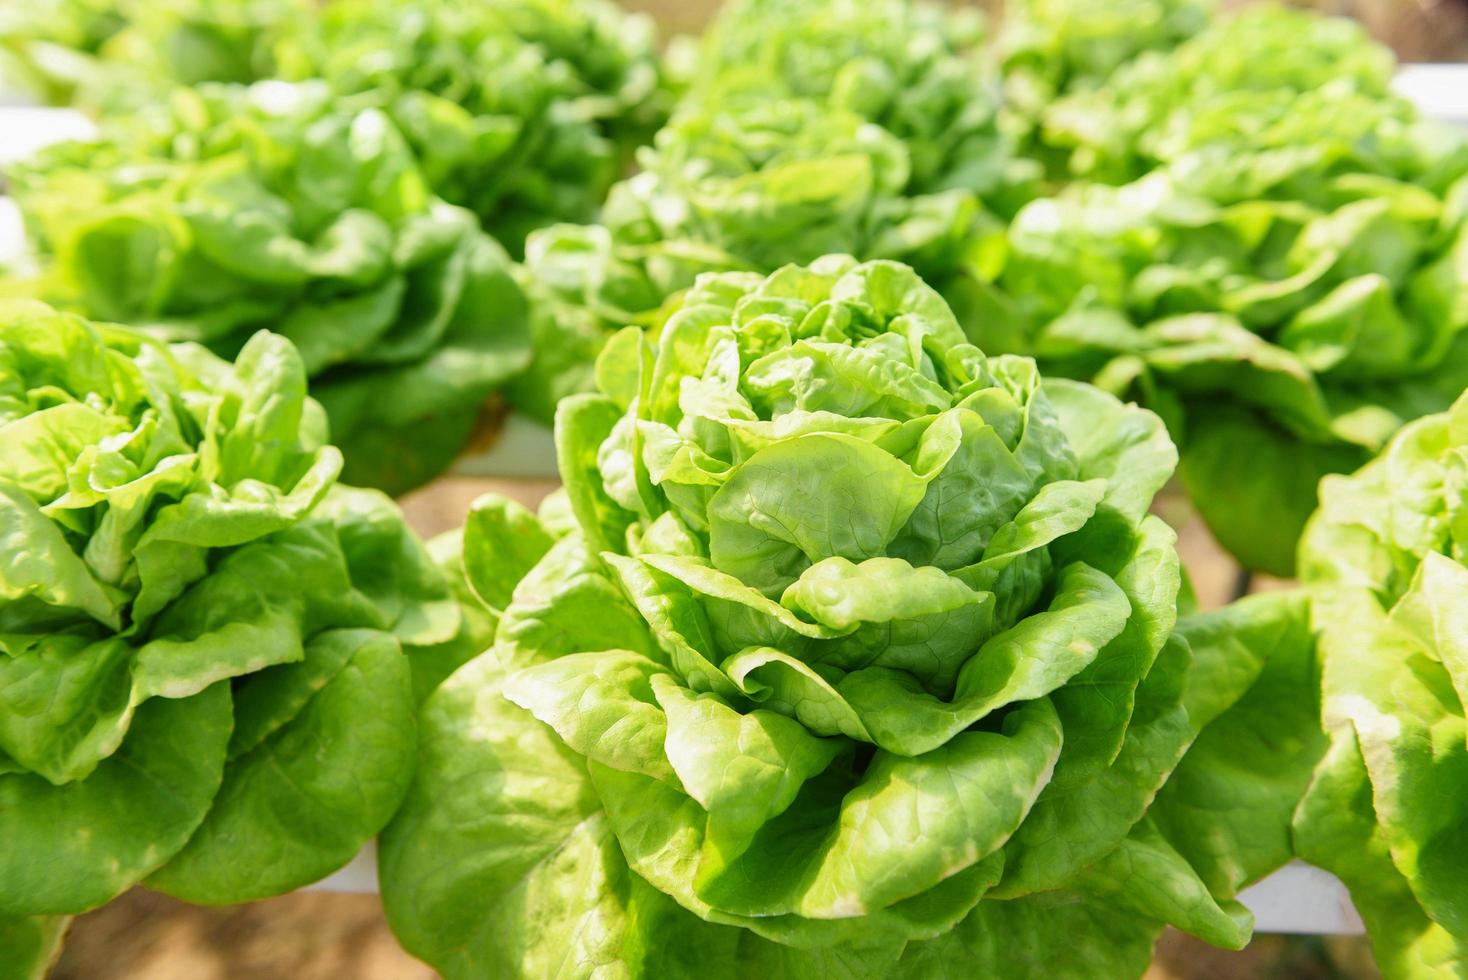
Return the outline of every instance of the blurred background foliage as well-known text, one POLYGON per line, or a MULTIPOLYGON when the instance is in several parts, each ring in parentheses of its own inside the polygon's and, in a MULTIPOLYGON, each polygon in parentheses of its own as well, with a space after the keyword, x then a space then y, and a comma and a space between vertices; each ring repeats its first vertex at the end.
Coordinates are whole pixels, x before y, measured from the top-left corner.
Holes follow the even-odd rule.
MULTIPOLYGON (((1323 13, 1354 17, 1366 25, 1373 34, 1391 46, 1403 61, 1468 61, 1468 0, 1293 0, 1291 5, 1313 9, 1323 13)), ((624 7, 653 13, 667 34, 698 32, 719 6, 717 0, 624 0, 624 7)), ((1003 0, 958 0, 979 7, 992 15, 1002 14, 1003 0)), ((1253 0, 1225 0, 1225 6, 1243 6, 1253 0)))

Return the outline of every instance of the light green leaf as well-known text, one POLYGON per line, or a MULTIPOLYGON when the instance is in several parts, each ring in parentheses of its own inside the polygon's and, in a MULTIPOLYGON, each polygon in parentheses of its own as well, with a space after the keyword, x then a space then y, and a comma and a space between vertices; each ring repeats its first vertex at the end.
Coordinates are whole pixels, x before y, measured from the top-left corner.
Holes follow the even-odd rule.
POLYGON ((710 557, 716 567, 772 597, 789 585, 808 565, 822 557, 837 556, 856 561, 880 555, 910 517, 925 493, 925 482, 899 460, 864 441, 847 436, 812 434, 768 447, 756 453, 737 468, 709 501, 710 557))
POLYGON ((83 780, 55 786, 31 774, 0 774, 0 827, 6 840, 20 845, 0 851, 0 911, 13 915, 78 913, 99 906, 129 888, 181 849, 204 819, 219 788, 230 730, 229 692, 226 685, 218 684, 185 700, 153 699, 141 706, 121 747, 83 780))
POLYGON ((220 791, 202 825, 183 849, 147 879, 150 886, 194 902, 218 904, 236 903, 280 894, 316 880, 347 863, 394 813, 408 788, 416 736, 409 668, 397 642, 391 636, 371 631, 339 631, 323 634, 315 643, 347 646, 350 652, 339 673, 318 690, 289 721, 229 763, 220 791))

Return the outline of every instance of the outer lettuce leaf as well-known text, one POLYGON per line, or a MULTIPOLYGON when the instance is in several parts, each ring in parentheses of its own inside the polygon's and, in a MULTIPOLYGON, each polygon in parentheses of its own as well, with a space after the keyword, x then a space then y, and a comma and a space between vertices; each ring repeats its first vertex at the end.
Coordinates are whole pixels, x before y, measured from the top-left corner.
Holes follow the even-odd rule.
POLYGON ((1132 915, 1102 900, 1082 894, 1055 892, 1009 901, 983 903, 955 929, 940 938, 910 945, 897 966, 904 976, 941 978, 974 962, 985 963, 1000 976, 1017 980, 1038 980, 1043 977, 1140 976, 1149 965, 1161 924, 1132 915))
MULTIPOLYGON (((315 637, 302 664, 282 666, 278 671, 313 668, 312 660, 336 645, 348 646, 347 660, 284 725, 248 752, 235 756, 204 823, 179 853, 148 879, 149 886, 194 901, 227 904, 277 895, 319 878, 345 864, 393 814, 406 791, 416 739, 408 666, 395 639, 372 630, 326 632, 315 637), (321 745, 330 745, 338 763, 323 767, 319 755, 321 745), (242 863, 240 853, 262 855, 242 863)), ((268 697, 281 698, 279 687, 292 682, 262 671, 236 692, 237 704, 250 695, 250 685, 268 685, 268 697)))
POLYGON ((1217 541, 1247 568, 1288 576, 1294 570, 1296 548, 1301 534, 1317 503, 1317 487, 1322 476, 1348 470, 1361 461, 1365 452, 1350 445, 1305 443, 1276 427, 1250 409, 1223 409, 1196 413, 1189 423, 1189 449, 1179 470, 1183 485, 1217 541))
POLYGON ((0 976, 7 980, 39 980, 46 976, 58 957, 64 937, 72 919, 62 916, 7 917, 0 917, 0 950, 4 955, 4 965, 0 967, 0 976))
POLYGON ((1407 882, 1393 864, 1374 812, 1371 783, 1352 733, 1343 731, 1317 770, 1295 817, 1295 841, 1299 856, 1338 875, 1351 891, 1352 901, 1365 923, 1375 959, 1382 972, 1389 977, 1418 978, 1465 975, 1468 970, 1468 946, 1426 915, 1414 897, 1407 882))
POLYGON ((24 843, 6 850, 3 907, 8 914, 78 912, 105 903, 157 868, 186 843, 207 814, 222 777, 230 725, 230 707, 226 686, 220 683, 187 699, 152 699, 139 710, 124 744, 85 779, 56 786, 35 775, 14 772, 0 777, 7 840, 24 843))
POLYGON ((1195 655, 1188 699, 1189 716, 1202 731, 1149 810, 1149 819, 1197 872, 1214 895, 1231 896, 1286 862, 1293 853, 1289 830, 1293 811, 1326 747, 1318 725, 1318 665, 1306 598, 1298 593, 1267 593, 1243 599, 1222 611, 1185 617, 1179 628, 1195 655), (1246 692, 1230 705, 1230 693, 1245 678, 1249 678, 1246 692))

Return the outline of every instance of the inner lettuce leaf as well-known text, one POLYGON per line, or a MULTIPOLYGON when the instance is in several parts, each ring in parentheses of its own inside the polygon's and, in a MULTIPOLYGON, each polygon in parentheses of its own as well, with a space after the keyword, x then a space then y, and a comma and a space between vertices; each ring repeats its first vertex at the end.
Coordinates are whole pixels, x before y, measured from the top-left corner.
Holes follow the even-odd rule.
POLYGON ((1468 689, 1468 478, 1468 396, 1447 411, 1406 425, 1379 457, 1350 476, 1329 476, 1321 485, 1321 507, 1308 525, 1301 547, 1301 576, 1315 591, 1314 614, 1322 633, 1322 721, 1330 745, 1296 814, 1294 833, 1301 856, 1339 875, 1351 889, 1384 975, 1405 978, 1460 975, 1468 970, 1468 899, 1459 870, 1467 856, 1464 800, 1468 798, 1468 726, 1463 705, 1468 689))
MULTIPOLYGON (((406 947, 448 977, 654 975, 690 967, 720 976, 946 976, 976 967, 1004 977, 1048 977, 1087 965, 1115 976, 1141 975, 1162 925, 1172 923, 1230 948, 1247 943, 1252 923, 1233 896, 1290 856, 1279 846, 1188 853, 1172 836, 1184 822, 1238 841, 1287 839, 1291 810, 1314 758, 1314 713, 1303 709, 1303 763, 1263 784, 1252 806, 1212 817, 1180 789, 1172 821, 1152 810, 1213 723, 1244 730, 1308 673, 1313 646, 1301 600, 1270 598, 1178 621, 1180 573, 1172 532, 1146 510, 1177 461, 1159 418, 1079 382, 1044 382, 1027 358, 987 356, 967 342, 949 306, 906 265, 835 255, 768 275, 705 274, 685 293, 656 338, 622 333, 597 365, 603 389, 562 402, 556 432, 566 497, 540 519, 490 498, 476 504, 460 542, 466 582, 499 617, 492 648, 459 668, 424 704, 419 767, 402 809, 380 838, 381 884, 390 922, 406 947), (565 505, 575 521, 549 520, 565 505)), ((1222 731, 1191 767, 1200 788, 1219 776, 1222 731)))
POLYGON ((36 290, 60 305, 99 319, 128 323, 166 341, 199 343, 222 357, 235 358, 258 329, 273 329, 296 345, 317 399, 330 417, 332 440, 346 452, 346 479, 401 493, 440 473, 470 439, 485 400, 530 360, 527 306, 505 251, 482 231, 472 213, 439 200, 401 130, 384 110, 342 102, 321 82, 293 84, 274 81, 249 86, 211 85, 176 90, 167 100, 134 115, 118 117, 97 141, 59 144, 14 170, 11 185, 33 241, 46 258, 36 290))
POLYGON ((0 657, 0 892, 0 962, 44 956, 64 917, 93 909, 140 882, 195 902, 234 903, 291 891, 342 866, 386 823, 408 788, 416 744, 415 699, 408 650, 447 643, 465 627, 450 584, 386 496, 337 484, 342 454, 326 442, 326 414, 307 394, 307 367, 288 339, 263 331, 247 340, 232 363, 188 343, 168 346, 138 331, 88 321, 27 300, 0 303, 0 657))

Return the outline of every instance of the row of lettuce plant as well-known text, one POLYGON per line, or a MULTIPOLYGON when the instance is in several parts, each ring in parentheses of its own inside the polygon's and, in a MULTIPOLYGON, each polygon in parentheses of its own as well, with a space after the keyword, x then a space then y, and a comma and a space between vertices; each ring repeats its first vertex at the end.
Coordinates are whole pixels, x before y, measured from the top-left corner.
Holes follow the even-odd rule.
POLYGON ((280 335, 256 334, 234 361, 23 302, 0 307, 0 502, 7 559, 0 567, 0 824, 0 938, 23 977, 53 954, 66 920, 139 883, 201 903, 238 902, 284 892, 338 868, 380 829, 383 900, 403 944, 448 976, 654 975, 946 977, 977 962, 998 977, 1139 976, 1165 923, 1234 949, 1252 932, 1237 892, 1297 854, 1337 872, 1351 887, 1389 977, 1431 977, 1462 969, 1462 811, 1468 739, 1462 704, 1468 403, 1411 425, 1357 477, 1331 479, 1303 550, 1307 590, 1255 596, 1211 614, 1194 610, 1168 526, 1146 511, 1178 460, 1161 419, 1082 382, 1041 379, 1032 360, 973 348, 947 304, 907 266, 835 255, 771 274, 707 273, 684 295, 655 340, 638 327, 621 330, 598 359, 597 393, 569 397, 557 412, 557 449, 566 487, 536 515, 499 498, 476 503, 462 531, 424 548, 384 496, 335 484, 341 465, 296 349, 280 335))
POLYGON ((374 107, 387 111, 412 144, 437 194, 472 210, 507 248, 517 253, 527 231, 552 220, 590 220, 630 152, 662 124, 671 87, 658 57, 651 19, 625 14, 607 0, 508 0, 500 2, 365 0, 38 0, 8 7, 0 18, 0 88, 17 88, 114 118, 164 100, 170 88, 208 83, 247 84, 267 79, 324 80, 357 108, 374 107))
MULTIPOLYGON (((23 964, 50 956, 66 920, 139 882, 200 902, 238 902, 291 889, 340 865, 406 801, 382 837, 383 899, 403 944, 449 976, 953 976, 980 964, 995 976, 1139 976, 1164 923, 1235 949, 1251 932, 1238 890, 1298 854, 1350 884, 1386 974, 1416 979, 1465 972, 1463 920, 1465 413, 1464 387, 1466 144, 1385 93, 1390 60, 1347 24, 1272 9, 1209 21, 1195 3, 1125 3, 1079 18, 1064 4, 1026 4, 1000 33, 1006 85, 995 89, 975 20, 930 5, 746 2, 731 5, 705 39, 677 110, 592 225, 540 224, 587 215, 630 145, 655 124, 659 87, 606 68, 635 98, 536 101, 590 50, 584 30, 533 38, 534 12, 467 22, 473 8, 339 7, 303 30, 264 20, 256 83, 177 89, 87 146, 64 146, 12 178, 47 261, 37 281, 55 301, 125 329, 22 303, 0 308, 0 654, 0 823, 0 948, 23 964), (401 490, 438 473, 470 436, 486 395, 503 384, 530 412, 554 417, 564 490, 540 515, 488 498, 455 534, 424 549, 381 495, 334 486, 345 449, 346 479, 401 490), (1306 589, 1196 612, 1166 526, 1146 512, 1179 460, 1184 482, 1218 535, 1248 566, 1288 572, 1320 475, 1381 457, 1352 479, 1330 479, 1300 555, 1306 589), (528 87, 459 84, 489 51, 528 87)), ((147 29, 141 13, 98 51, 147 29)))
MULTIPOLYGON (((282 0, 231 8, 180 0, 151 13, 125 8, 103 49, 187 51, 196 71, 149 69, 160 79, 302 79, 294 85, 184 89, 170 104, 120 116, 102 143, 69 146, 16 173, 12 182, 47 267, 44 297, 90 315, 145 325, 166 339, 199 339, 229 357, 253 330, 286 322, 305 354, 355 481, 402 492, 441 472, 473 436, 486 395, 501 388, 518 408, 549 423, 560 398, 590 388, 596 352, 623 325, 655 328, 702 271, 770 271, 834 252, 910 263, 947 298, 977 346, 1036 357, 1046 373, 1090 381, 1158 411, 1182 450, 1181 480, 1217 537, 1248 568, 1288 575, 1319 475, 1359 466, 1408 420, 1445 408, 1467 382, 1464 224, 1468 141, 1389 94, 1392 57, 1351 22, 1265 6, 1218 16, 1201 0, 1137 0, 1105 5, 1035 0, 1011 10, 990 38, 974 12, 903 0, 730 3, 675 70, 660 66, 646 22, 597 3, 338 3, 316 13, 282 0), (422 210, 470 229, 469 215, 522 263, 511 284, 483 241, 450 249, 447 228, 423 233, 422 210), (256 49, 251 71, 233 71, 206 51, 256 49), (248 21, 251 44, 224 45, 225 22, 248 21), (216 156, 231 156, 239 186, 219 187, 216 156), (327 115, 344 134, 333 147, 318 147, 327 115), (634 156, 665 116, 674 90, 682 91, 668 125, 634 156), (376 431, 369 410, 389 413, 387 432, 376 431), (1232 465, 1241 445, 1259 465, 1232 465), (634 160, 637 174, 611 183, 634 160)), ((36 5, 34 19, 91 9, 79 0, 36 5)), ((139 90, 104 53, 108 89, 139 90)))

